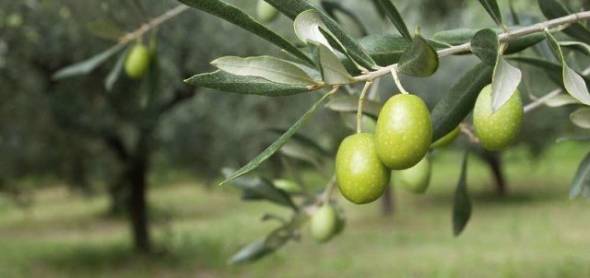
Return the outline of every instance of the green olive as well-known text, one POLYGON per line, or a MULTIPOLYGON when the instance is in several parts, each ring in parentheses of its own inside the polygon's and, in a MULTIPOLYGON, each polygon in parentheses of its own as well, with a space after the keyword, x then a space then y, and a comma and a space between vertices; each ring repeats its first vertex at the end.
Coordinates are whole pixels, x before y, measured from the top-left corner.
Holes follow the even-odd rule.
POLYGON ((452 143, 453 143, 455 139, 459 136, 460 132, 460 129, 458 125, 457 127, 447 134, 436 141, 431 145, 431 148, 442 148, 446 147, 452 143))
POLYGON ((336 234, 338 226, 337 212, 335 210, 330 204, 326 204, 322 206, 312 215, 310 228, 312 237, 319 242, 325 242, 332 238, 332 236, 336 234))
POLYGON ((266 23, 272 22, 272 21, 276 19, 279 14, 278 10, 263 0, 259 0, 257 4, 257 12, 258 18, 261 22, 266 23))
POLYGON ((150 52, 146 46, 140 43, 136 44, 130 51, 126 58, 125 63, 125 71, 129 77, 135 79, 139 79, 144 76, 147 71, 149 67, 150 61, 150 52))
POLYGON ((277 179, 272 181, 275 187, 289 193, 301 193, 302 191, 301 187, 295 182, 291 180, 285 179, 277 179))
POLYGON ((391 169, 399 170, 408 168, 418 163, 424 156, 427 152, 432 142, 432 124, 429 111, 425 103, 418 96, 407 94, 400 94, 394 96, 387 101, 383 107, 379 115, 375 132, 375 141, 378 156, 385 165, 391 169))
POLYGON ((492 92, 491 85, 487 85, 481 92, 478 97, 474 108, 473 117, 473 124, 477 135, 483 147, 488 150, 493 151, 503 149, 516 140, 520 130, 524 113, 519 91, 515 91, 508 101, 495 112, 492 111, 492 92))
POLYGON ((390 171, 382 164, 377 155, 375 147, 374 135, 366 133, 359 133, 348 137, 343 140, 338 150, 335 163, 337 183, 343 196, 350 201, 357 204, 364 204, 374 201, 382 195, 389 181, 390 171))
POLYGON ((404 170, 396 171, 393 173, 394 179, 394 185, 398 185, 403 188, 411 192, 420 194, 425 192, 429 186, 431 174, 431 163, 427 154, 419 163, 412 167, 404 170))

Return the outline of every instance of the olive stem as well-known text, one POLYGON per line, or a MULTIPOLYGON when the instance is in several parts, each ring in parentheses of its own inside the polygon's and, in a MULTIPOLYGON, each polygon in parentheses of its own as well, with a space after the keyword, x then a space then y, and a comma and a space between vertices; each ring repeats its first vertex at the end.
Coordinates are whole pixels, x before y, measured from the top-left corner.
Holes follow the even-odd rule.
POLYGON ((469 125, 465 123, 461 123, 459 126, 462 133, 466 135, 471 143, 475 144, 479 144, 479 139, 477 138, 469 125))
POLYGON ((327 185, 320 200, 319 200, 320 205, 325 203, 329 202, 331 196, 335 188, 336 184, 336 177, 337 176, 333 175, 327 185))
POLYGON ((372 81, 367 81, 364 86, 359 98, 357 111, 356 120, 356 132, 361 134, 362 130, 362 113, 367 92, 368 92, 372 84, 372 81))
POLYGON ((396 85, 401 92, 401 93, 405 94, 409 94, 408 93, 403 86, 400 80, 397 70, 397 66, 391 69, 391 73, 393 77, 393 79, 396 85))

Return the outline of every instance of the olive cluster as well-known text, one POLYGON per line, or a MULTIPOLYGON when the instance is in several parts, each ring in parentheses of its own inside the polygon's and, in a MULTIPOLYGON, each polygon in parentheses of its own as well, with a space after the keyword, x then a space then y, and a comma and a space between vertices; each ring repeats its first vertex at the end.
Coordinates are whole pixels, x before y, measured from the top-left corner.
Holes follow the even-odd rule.
MULTIPOLYGON (((341 142, 336 157, 336 178, 341 193, 348 200, 356 204, 364 204, 372 202, 379 198, 389 184, 392 170, 396 170, 396 183, 412 192, 421 193, 425 192, 430 181, 431 164, 428 158, 428 151, 432 148, 442 147, 449 144, 460 134, 459 127, 432 144, 433 132, 432 121, 428 108, 422 99, 412 94, 399 94, 390 98, 384 105, 378 117, 374 134, 366 133, 358 133, 347 137, 341 142)), ((482 146, 489 150, 501 150, 514 141, 518 134, 522 122, 523 110, 519 92, 515 92, 509 100, 496 111, 492 109, 491 85, 483 88, 475 104, 473 115, 473 123, 476 134, 482 146)))

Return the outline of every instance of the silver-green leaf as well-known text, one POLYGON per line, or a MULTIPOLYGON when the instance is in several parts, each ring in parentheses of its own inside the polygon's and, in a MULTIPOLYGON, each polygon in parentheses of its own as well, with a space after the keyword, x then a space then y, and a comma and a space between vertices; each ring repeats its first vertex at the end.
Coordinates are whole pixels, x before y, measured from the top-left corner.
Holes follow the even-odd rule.
POLYGON ((577 126, 586 129, 590 129, 590 108, 586 107, 582 108, 580 108, 570 114, 570 120, 577 126))
POLYGON ((521 71, 517 68, 509 64, 502 56, 498 56, 497 63, 495 67, 492 82, 492 107, 493 111, 497 111, 500 107, 506 103, 515 92, 522 79, 522 75, 521 71))
POLYGON ((232 56, 227 56, 212 61, 211 64, 224 71, 234 75, 260 77, 276 83, 311 86, 319 84, 311 78, 306 72, 291 62, 270 56, 263 56, 243 58, 232 56))
POLYGON ((570 194, 570 198, 575 198, 582 194, 586 192, 586 195, 590 190, 590 153, 588 153, 579 165, 577 171, 571 184, 570 194))
POLYGON ((458 237, 464 230, 471 216, 472 208, 470 199, 467 188, 467 177, 468 151, 465 151, 462 161, 461 172, 457 187, 455 192, 453 210, 452 216, 453 228, 453 234, 458 237))
POLYGON ((56 80, 87 74, 91 72, 98 67, 104 63, 112 56, 122 50, 126 46, 123 44, 118 44, 86 60, 66 67, 60 70, 53 75, 53 79, 56 80))
POLYGON ((230 175, 222 182, 219 184, 221 185, 225 184, 243 175, 247 174, 256 169, 264 162, 280 149, 284 145, 288 142, 291 137, 299 130, 316 111, 321 104, 330 94, 324 94, 319 100, 315 102, 307 112, 298 120, 283 134, 274 142, 256 157, 248 163, 238 170, 230 175))
POLYGON ((318 52, 320 68, 322 75, 323 81, 328 84, 349 84, 352 80, 352 76, 348 72, 337 56, 329 49, 323 45, 318 45, 318 52))
POLYGON ((432 75, 438 69, 439 61, 437 53, 434 49, 424 38, 419 35, 416 35, 410 48, 407 49, 402 55, 398 63, 398 70, 402 73, 413 76, 424 77, 432 75))

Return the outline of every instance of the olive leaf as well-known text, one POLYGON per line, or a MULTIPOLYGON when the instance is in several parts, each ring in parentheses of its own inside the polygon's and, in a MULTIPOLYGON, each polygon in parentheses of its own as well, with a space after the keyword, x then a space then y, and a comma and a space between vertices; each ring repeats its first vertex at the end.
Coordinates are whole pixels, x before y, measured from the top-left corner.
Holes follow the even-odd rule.
POLYGON ((293 24, 295 33, 299 40, 300 40, 307 44, 311 43, 315 45, 323 45, 329 49, 333 52, 335 51, 320 30, 320 28, 327 28, 322 20, 320 14, 315 10, 307 10, 298 15, 294 20, 293 24))
POLYGON ((412 42, 398 35, 388 34, 376 34, 367 36, 361 39, 360 43, 370 56, 375 60, 378 65, 385 66, 397 63, 402 55, 412 44, 412 42))
POLYGON ((412 37, 405 23, 398 10, 392 2, 391 0, 377 0, 376 2, 380 5, 381 9, 404 38, 408 40, 412 40, 412 37))
POLYGON ((590 153, 588 153, 579 165, 577 171, 571 184, 570 194, 570 198, 574 198, 578 197, 582 193, 590 191, 590 153))
POLYGON ((319 85, 306 72, 291 62, 270 56, 263 56, 243 58, 232 56, 226 56, 212 61, 211 64, 224 71, 234 75, 260 77, 276 83, 308 86, 319 85))
POLYGON ((476 55, 481 61, 489 64, 490 65, 496 65, 498 53, 499 45, 498 37, 495 31, 491 29, 482 29, 473 35, 473 37, 471 40, 471 49, 474 55, 476 55))
MULTIPOLYGON (((289 194, 280 189, 276 188, 269 180, 258 177, 242 177, 232 181, 231 185, 241 190, 243 200, 265 200, 297 210, 297 207, 290 198, 289 194)), ((227 177, 231 175, 232 171, 224 168, 224 175, 227 177)))
POLYGON ((420 35, 415 35, 411 48, 409 48, 402 54, 398 63, 398 68, 399 72, 413 76, 424 77, 432 75, 438 69, 439 59, 437 53, 431 45, 420 35))
POLYGON ((107 61, 111 57, 123 49, 127 45, 121 44, 116 44, 116 45, 86 60, 66 67, 58 71, 51 77, 55 80, 57 80, 87 74, 91 72, 98 67, 107 61))
POLYGON ((453 232, 454 236, 459 236, 464 230, 471 216, 472 207, 466 184, 468 157, 469 153, 466 149, 462 161, 461 172, 459 180, 456 189, 454 197, 454 201, 452 217, 453 227, 453 232))
POLYGON ((546 31, 545 33, 552 52, 557 59, 561 64, 563 84, 565 89, 571 96, 575 98, 582 103, 586 105, 590 105, 590 93, 586 84, 583 77, 578 74, 578 73, 568 66, 563 53, 561 47, 555 38, 550 32, 546 31))
POLYGON ((433 141, 438 140, 456 128, 471 111, 482 88, 491 83, 492 71, 492 67, 484 63, 480 63, 466 73, 453 85, 449 91, 435 106, 432 111, 431 116, 433 124, 433 141))
POLYGON ((241 249, 235 254, 230 258, 229 263, 232 264, 237 264, 255 261, 275 251, 269 247, 265 244, 266 240, 264 239, 259 239, 247 245, 241 249))
POLYGON ((328 84, 346 84, 351 83, 353 79, 346 69, 340 61, 340 60, 332 51, 322 44, 318 45, 318 57, 320 69, 322 76, 324 82, 328 84))
POLYGON ((497 25, 502 25, 502 15, 499 8, 498 4, 496 0, 479 0, 479 1, 484 8, 497 25))
POLYGON ((544 104, 549 107, 559 107, 572 104, 580 104, 577 100, 569 95, 564 94, 560 94, 560 95, 555 96, 548 99, 544 101, 544 104))
POLYGON ((291 43, 284 38, 269 29, 257 21, 257 20, 243 12, 238 8, 223 1, 219 0, 178 0, 188 6, 189 6, 203 11, 223 19, 258 36, 279 47, 289 53, 311 65, 313 65, 313 61, 304 53, 291 43))
POLYGON ((256 169, 265 161, 269 158, 285 144, 286 144, 291 137, 300 129, 315 112, 320 105, 331 94, 324 94, 319 100, 315 102, 307 112, 299 119, 283 134, 274 142, 262 152, 255 158, 238 170, 229 176, 222 182, 219 184, 221 185, 225 184, 231 181, 256 169))
POLYGON ((511 14, 511 18, 514 24, 519 25, 521 21, 514 7, 514 1, 512 0, 510 0, 508 1, 510 13, 511 14))
POLYGON ((321 1, 321 5, 328 15, 332 18, 337 22, 339 21, 336 15, 336 11, 341 12, 350 18, 358 27, 362 36, 365 36, 369 33, 358 16, 339 2, 337 1, 327 1, 323 0, 325 1, 321 1))
POLYGON ((197 87, 203 87, 233 93, 259 95, 274 97, 286 96, 304 93, 312 91, 308 86, 288 84, 283 84, 272 82, 260 77, 244 76, 238 76, 219 70, 214 72, 195 75, 185 80, 186 83, 197 87))
POLYGON ((584 107, 585 108, 580 108, 570 114, 570 120, 577 126, 586 129, 590 129, 590 108, 584 107))
POLYGON ((479 31, 475 29, 463 28, 459 28, 457 29, 452 29, 438 32, 434 34, 432 38, 435 40, 447 43, 454 46, 463 44, 471 41, 474 35, 479 31))
MULTIPOLYGON (((565 16, 572 14, 572 13, 561 1, 553 0, 538 0, 539 6, 542 12, 548 19, 552 19, 565 16)), ((570 36, 587 43, 590 43, 590 29, 582 24, 576 22, 569 25, 563 32, 570 36)))
POLYGON ((590 55, 590 45, 587 44, 582 42, 574 41, 562 41, 558 43, 560 46, 565 47, 571 48, 580 52, 586 55, 590 55))
POLYGON ((492 111, 496 111, 509 100, 516 91, 522 79, 522 75, 521 71, 517 68, 511 65, 499 54, 497 60, 492 79, 492 111))
MULTIPOLYGON (((352 113, 356 113, 358 109, 358 103, 359 99, 355 96, 338 96, 330 99, 326 105, 327 108, 333 111, 339 112, 352 113)), ((376 120, 382 107, 382 104, 375 101, 369 100, 365 100, 363 103, 363 114, 371 117, 376 120)))
POLYGON ((121 75, 126 57, 127 57, 128 51, 124 51, 119 57, 116 63, 109 73, 106 79, 105 80, 105 87, 107 91, 111 91, 114 85, 118 79, 121 75))
POLYGON ((268 3, 272 5, 284 14, 293 20, 301 13, 311 9, 317 11, 329 32, 342 44, 348 54, 352 57, 354 61, 366 68, 376 68, 376 63, 357 42, 357 41, 341 29, 337 22, 311 4, 304 0, 264 0, 268 3))

